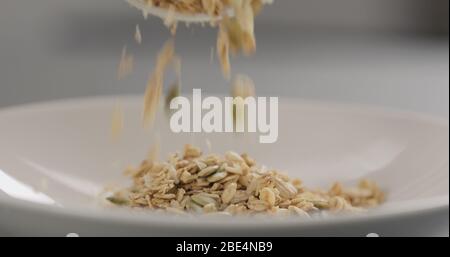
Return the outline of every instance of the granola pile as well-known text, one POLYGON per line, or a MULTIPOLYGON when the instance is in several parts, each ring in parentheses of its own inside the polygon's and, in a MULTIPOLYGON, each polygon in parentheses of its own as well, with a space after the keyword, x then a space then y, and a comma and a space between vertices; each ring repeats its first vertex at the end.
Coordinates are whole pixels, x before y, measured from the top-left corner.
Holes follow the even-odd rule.
POLYGON ((165 210, 172 213, 182 214, 191 213, 214 213, 232 215, 265 213, 266 214, 291 214, 309 218, 311 214, 320 210, 325 210, 335 212, 359 212, 382 203, 384 199, 384 194, 375 183, 367 180, 362 180, 356 188, 346 188, 336 182, 329 191, 307 189, 299 179, 292 179, 288 176, 275 170, 271 170, 257 164, 255 160, 245 154, 238 154, 231 151, 222 156, 215 154, 203 155, 200 149, 186 144, 183 154, 175 153, 165 162, 161 162, 151 159, 146 160, 137 168, 128 168, 126 174, 133 178, 133 187, 115 192, 108 200, 116 205, 157 210, 165 210))

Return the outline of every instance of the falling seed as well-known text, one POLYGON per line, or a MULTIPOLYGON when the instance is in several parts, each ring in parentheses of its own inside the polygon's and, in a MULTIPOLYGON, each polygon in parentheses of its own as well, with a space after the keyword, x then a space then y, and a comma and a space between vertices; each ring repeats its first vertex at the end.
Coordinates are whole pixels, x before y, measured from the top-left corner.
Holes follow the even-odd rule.
POLYGON ((170 87, 165 100, 166 106, 166 110, 167 114, 170 114, 171 112, 170 105, 173 99, 174 99, 179 96, 180 96, 180 86, 178 82, 174 82, 170 87))
POLYGON ((142 35, 139 25, 136 25, 135 38, 135 40, 139 45, 142 44, 142 35))
POLYGON ((133 70, 134 66, 134 59, 133 55, 132 55, 127 52, 127 48, 128 47, 124 46, 122 52, 121 57, 118 68, 118 76, 117 74, 118 80, 122 80, 131 74, 133 70))
POLYGON ((124 125, 124 112, 122 106, 118 105, 117 105, 113 108, 112 119, 111 132, 112 138, 116 140, 119 138, 123 131, 124 125))
MULTIPOLYGON (((234 80, 232 86, 231 95, 235 98, 240 97, 244 100, 249 97, 255 97, 256 93, 255 92, 255 85, 252 79, 249 76, 238 74, 234 80)), ((239 102, 233 105, 233 120, 236 128, 242 128, 244 125, 245 113, 244 102, 239 102)))
POLYGON ((157 111, 159 107, 162 90, 164 83, 164 75, 167 68, 170 63, 172 63, 174 56, 174 42, 170 39, 164 46, 158 55, 155 69, 151 75, 148 82, 147 87, 144 98, 144 126, 152 126, 155 120, 157 111))
POLYGON ((214 58, 215 60, 214 56, 215 58, 215 48, 213 47, 211 47, 210 54, 210 63, 213 64, 214 62, 214 58))

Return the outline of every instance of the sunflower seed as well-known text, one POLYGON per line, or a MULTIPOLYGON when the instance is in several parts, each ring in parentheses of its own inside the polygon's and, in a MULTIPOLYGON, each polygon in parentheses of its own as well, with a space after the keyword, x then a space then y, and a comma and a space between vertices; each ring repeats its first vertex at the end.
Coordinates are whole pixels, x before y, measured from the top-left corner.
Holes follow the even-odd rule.
POLYGON ((226 160, 231 161, 229 162, 234 162, 241 163, 245 162, 243 158, 238 154, 232 151, 228 151, 225 155, 226 160))
POLYGON ((225 168, 225 172, 226 171, 229 173, 241 175, 243 175, 243 171, 241 167, 242 166, 236 165, 233 164, 232 166, 228 166, 228 164, 225 168))
POLYGON ((275 185, 275 186, 280 193, 281 196, 285 198, 291 199, 295 197, 298 192, 298 191, 292 184, 285 182, 282 180, 274 176, 273 181, 275 185))
POLYGON ((215 165, 217 166, 212 166, 202 169, 198 174, 199 177, 206 177, 211 175, 216 172, 219 168, 219 166, 215 165))
POLYGON ((228 176, 227 172, 217 172, 207 178, 208 181, 212 183, 217 182, 223 179, 228 176))
POLYGON ((270 206, 275 206, 276 198, 274 191, 270 188, 266 188, 268 187, 261 189, 259 196, 260 200, 264 201, 270 206))
POLYGON ((204 194, 199 194, 191 196, 192 201, 193 201, 197 204, 201 206, 204 206, 208 204, 212 204, 216 205, 217 204, 216 200, 209 196, 204 194))
POLYGON ((231 183, 226 186, 224 191, 222 195, 222 202, 226 204, 230 203, 234 196, 235 196, 237 189, 237 184, 235 183, 231 183))

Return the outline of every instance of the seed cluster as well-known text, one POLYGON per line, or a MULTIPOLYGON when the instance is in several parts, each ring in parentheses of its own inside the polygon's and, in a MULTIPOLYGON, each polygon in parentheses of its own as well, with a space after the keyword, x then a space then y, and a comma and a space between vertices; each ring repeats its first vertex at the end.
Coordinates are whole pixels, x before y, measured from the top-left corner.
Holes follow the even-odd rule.
POLYGON ((128 168, 126 173, 131 176, 134 182, 131 188, 115 192, 108 200, 117 205, 158 210, 162 209, 174 213, 218 213, 231 215, 264 213, 273 214, 290 214, 307 217, 312 213, 322 210, 328 210, 334 212, 358 212, 370 207, 375 207, 384 201, 384 194, 375 183, 364 179, 356 188, 346 188, 336 182, 329 191, 313 190, 306 188, 300 180, 294 179, 276 170, 271 170, 257 164, 255 160, 245 154, 240 154, 230 151, 221 156, 216 154, 203 155, 200 149, 187 144, 182 154, 172 154, 166 162, 159 162, 151 159, 143 161, 139 168, 128 168))

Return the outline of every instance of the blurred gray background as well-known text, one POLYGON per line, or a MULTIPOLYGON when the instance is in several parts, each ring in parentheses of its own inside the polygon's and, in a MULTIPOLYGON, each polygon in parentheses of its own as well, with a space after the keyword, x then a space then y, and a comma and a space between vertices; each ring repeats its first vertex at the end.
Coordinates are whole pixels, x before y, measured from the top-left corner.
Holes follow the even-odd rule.
MULTIPOLYGON (((432 113, 447 116, 449 109, 449 89, 448 0, 278 0, 257 19, 258 52, 253 58, 233 58, 233 69, 254 78, 260 95, 293 96, 310 99, 363 103, 432 113)), ((40 0, 30 1, 2 0, 0 4, 0 107, 5 106, 53 99, 111 94, 141 94, 144 90, 147 77, 152 68, 155 55, 169 34, 158 19, 152 18, 145 22, 141 14, 130 7, 122 0, 40 0), (136 69, 132 77, 122 82, 116 81, 116 68, 123 45, 127 45, 137 58, 136 69), (138 47, 132 40, 135 24, 140 24, 143 32, 144 44, 138 47)), ((190 92, 192 87, 200 87, 209 93, 227 93, 229 89, 226 81, 222 79, 217 63, 210 65, 210 52, 215 43, 215 32, 209 28, 180 26, 177 38, 177 51, 183 56, 184 92, 190 92)))
MULTIPOLYGON (((258 94, 287 97, 366 104, 429 113, 449 118, 449 0, 277 0, 257 20, 258 52, 253 58, 233 58, 233 71, 250 75, 256 81, 258 94)), ((125 94, 142 94, 156 54, 170 35, 159 20, 154 18, 144 21, 141 14, 127 5, 123 0, 0 0, 0 107, 65 98, 125 94), (120 82, 115 79, 121 50, 125 44, 136 57, 136 69, 130 78, 120 82), (132 41, 136 24, 140 24, 145 43, 139 47, 132 41)), ((211 47, 215 45, 215 31, 209 28, 180 26, 177 37, 177 51, 183 58, 183 90, 187 92, 200 87, 209 93, 228 93, 229 85, 222 77, 217 63, 210 64, 211 47)), ((432 235, 448 235, 448 211, 439 222, 444 221, 440 230, 432 235)))

